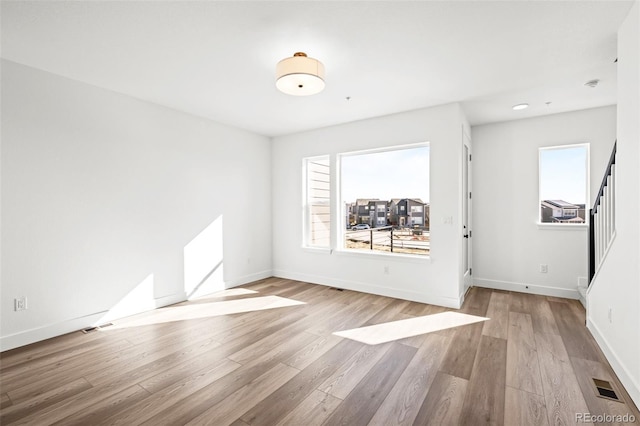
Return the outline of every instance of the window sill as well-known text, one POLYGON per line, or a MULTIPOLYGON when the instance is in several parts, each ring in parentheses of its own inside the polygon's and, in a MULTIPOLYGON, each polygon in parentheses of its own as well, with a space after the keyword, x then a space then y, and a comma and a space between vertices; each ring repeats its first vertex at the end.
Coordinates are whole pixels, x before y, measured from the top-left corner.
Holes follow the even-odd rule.
POLYGON ((412 263, 431 263, 431 259, 430 256, 406 254, 382 252, 378 252, 370 250, 342 249, 337 249, 333 251, 337 256, 351 257, 363 259, 372 259, 390 261, 396 261, 412 263))
POLYGON ((329 255, 332 253, 332 249, 328 248, 318 247, 314 247, 302 246, 303 251, 311 253, 324 254, 329 255))
POLYGON ((538 222, 537 225, 538 229, 543 230, 569 231, 579 231, 584 230, 585 232, 588 228, 588 224, 560 224, 542 223, 538 222))

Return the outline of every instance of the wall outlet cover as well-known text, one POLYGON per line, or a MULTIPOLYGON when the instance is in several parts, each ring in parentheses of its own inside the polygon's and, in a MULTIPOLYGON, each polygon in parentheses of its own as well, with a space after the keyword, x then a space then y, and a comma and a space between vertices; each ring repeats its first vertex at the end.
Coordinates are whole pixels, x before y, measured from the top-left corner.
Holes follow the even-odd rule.
POLYGON ((27 297, 23 296, 14 299, 14 309, 15 311, 19 311, 26 310, 27 308, 27 297))

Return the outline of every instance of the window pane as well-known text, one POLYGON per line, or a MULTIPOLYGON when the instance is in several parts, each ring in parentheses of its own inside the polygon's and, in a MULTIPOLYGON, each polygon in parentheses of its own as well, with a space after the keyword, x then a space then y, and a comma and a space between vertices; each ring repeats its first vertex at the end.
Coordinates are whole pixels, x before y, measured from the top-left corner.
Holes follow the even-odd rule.
POLYGON ((305 159, 306 188, 305 211, 304 219, 305 225, 305 245, 315 247, 330 247, 330 173, 329 156, 308 159, 305 159))
POLYGON ((539 151, 539 172, 540 180, 539 189, 540 211, 540 222, 545 223, 568 224, 581 224, 585 222, 586 205, 588 198, 587 178, 588 168, 588 145, 577 145, 570 147, 544 148, 539 151))
POLYGON ((344 248, 386 252, 428 255, 430 250, 429 219, 429 164, 430 152, 428 144, 421 144, 407 147, 353 154, 340 155, 341 197, 340 203, 344 208, 346 226, 342 230, 343 234, 344 248))

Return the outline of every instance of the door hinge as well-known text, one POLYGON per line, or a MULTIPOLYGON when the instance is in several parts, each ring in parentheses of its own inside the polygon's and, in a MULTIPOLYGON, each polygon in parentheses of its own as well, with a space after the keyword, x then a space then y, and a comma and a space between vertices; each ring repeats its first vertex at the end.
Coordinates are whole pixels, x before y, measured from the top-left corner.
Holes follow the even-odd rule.
POLYGON ((469 161, 472 161, 472 156, 473 155, 469 154, 469 161))
POLYGON ((473 198, 472 197, 472 193, 470 191, 469 193, 469 199, 473 198))
POLYGON ((469 234, 470 239, 472 236, 472 232, 470 229, 469 234))
POLYGON ((472 275, 472 268, 469 268, 469 274, 472 275))

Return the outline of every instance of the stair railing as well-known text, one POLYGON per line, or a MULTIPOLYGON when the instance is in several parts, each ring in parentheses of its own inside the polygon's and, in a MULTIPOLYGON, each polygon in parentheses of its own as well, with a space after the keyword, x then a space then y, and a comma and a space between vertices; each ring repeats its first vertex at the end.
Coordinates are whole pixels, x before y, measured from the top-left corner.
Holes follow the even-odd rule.
POLYGON ((615 163, 617 147, 617 141, 614 145, 601 185, 593 206, 589 213, 589 284, 590 284, 597 270, 600 266, 613 237, 615 229, 615 199, 616 167, 615 163))

